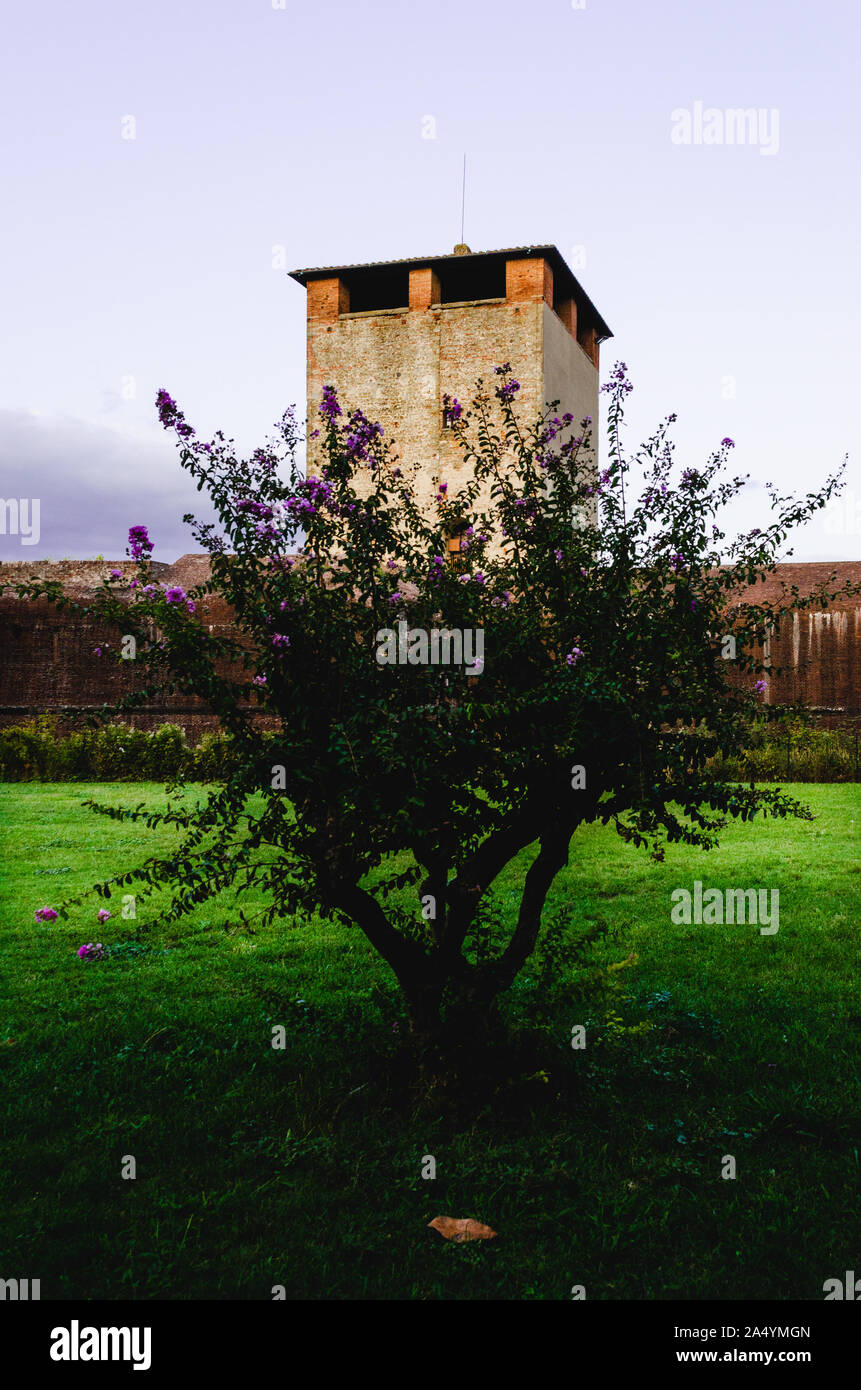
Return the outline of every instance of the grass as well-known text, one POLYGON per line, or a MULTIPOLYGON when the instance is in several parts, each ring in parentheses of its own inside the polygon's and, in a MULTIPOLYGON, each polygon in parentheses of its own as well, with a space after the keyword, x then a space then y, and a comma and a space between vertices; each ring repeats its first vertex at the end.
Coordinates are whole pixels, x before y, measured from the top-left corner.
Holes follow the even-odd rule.
MULTIPOLYGON (((117 804, 164 803, 158 786, 0 785, 4 875, 0 895, 0 1169, 3 1181, 0 1277, 41 1278, 43 1298, 269 1299, 276 1284, 291 1298, 556 1300, 581 1283, 588 1299, 821 1299, 824 1280, 857 1266, 859 969, 859 789, 849 784, 798 788, 817 819, 732 826, 709 856, 674 847, 656 866, 600 826, 578 832, 548 908, 569 912, 567 937, 532 960, 505 1002, 509 1020, 524 1038, 523 1061, 502 1089, 477 1095, 468 1112, 437 1097, 421 1105, 403 1083, 404 1014, 390 974, 357 932, 315 920, 250 932, 239 925, 237 899, 227 894, 177 927, 160 922, 158 898, 139 903, 137 919, 96 923, 96 896, 67 922, 37 927, 32 913, 141 860, 172 836, 99 818, 80 808, 87 795, 117 804), (780 888, 780 931, 766 938, 751 926, 673 926, 669 894, 697 878, 709 886, 780 888), (426 1223, 437 1214, 474 1217, 499 1231, 499 1240, 462 1246, 443 1241, 426 1223), (108 960, 84 964, 75 949, 93 939, 119 947, 108 960), (602 932, 576 969, 578 935, 602 932), (571 1050, 571 1026, 587 1023, 586 1050, 571 1050), (420 1177, 425 1154, 437 1159, 436 1180, 420 1177), (608 987, 583 994, 583 969, 608 987), (286 1049, 272 1049, 272 1028, 286 1026, 286 1049), (720 1177, 725 1154, 736 1158, 736 1179, 720 1177), (136 1179, 120 1176, 125 1154, 136 1158, 136 1179), (636 954, 623 970, 598 974, 636 954)), ((509 921, 527 854, 499 882, 499 901, 509 921)))

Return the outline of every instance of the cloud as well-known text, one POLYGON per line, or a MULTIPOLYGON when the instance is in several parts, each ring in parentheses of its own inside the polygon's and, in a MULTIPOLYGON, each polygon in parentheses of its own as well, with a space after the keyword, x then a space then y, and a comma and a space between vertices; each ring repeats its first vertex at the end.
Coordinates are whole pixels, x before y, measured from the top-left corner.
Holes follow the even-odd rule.
POLYGON ((144 435, 71 417, 40 415, 33 412, 0 410, 0 498, 39 499, 39 538, 36 544, 22 545, 23 535, 0 534, 0 560, 86 558, 100 554, 110 559, 124 558, 129 526, 144 523, 155 543, 154 559, 169 562, 199 547, 181 516, 190 511, 207 520, 213 517, 210 508, 180 464, 177 451, 168 436, 144 435))

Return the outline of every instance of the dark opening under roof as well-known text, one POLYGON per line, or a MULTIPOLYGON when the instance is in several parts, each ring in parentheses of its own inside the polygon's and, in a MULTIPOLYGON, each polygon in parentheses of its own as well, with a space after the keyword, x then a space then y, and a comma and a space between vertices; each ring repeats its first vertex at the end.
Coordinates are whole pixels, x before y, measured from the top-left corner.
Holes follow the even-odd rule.
MULTIPOLYGON (((612 332, 555 246, 543 245, 410 258, 299 269, 289 272, 291 277, 304 286, 316 279, 341 278, 351 287, 351 301, 365 303, 365 289, 370 292, 400 273, 405 283, 409 270, 430 267, 438 274, 443 285, 447 282, 456 288, 456 293, 444 294, 444 299, 496 297, 480 293, 459 293, 458 287, 467 287, 472 281, 477 288, 502 285, 499 297, 504 295, 504 269, 506 260, 540 257, 549 261, 554 277, 554 295, 557 301, 573 297, 580 308, 586 310, 596 328, 599 342, 612 337, 612 332)), ((402 302, 406 305, 405 293, 402 302)))

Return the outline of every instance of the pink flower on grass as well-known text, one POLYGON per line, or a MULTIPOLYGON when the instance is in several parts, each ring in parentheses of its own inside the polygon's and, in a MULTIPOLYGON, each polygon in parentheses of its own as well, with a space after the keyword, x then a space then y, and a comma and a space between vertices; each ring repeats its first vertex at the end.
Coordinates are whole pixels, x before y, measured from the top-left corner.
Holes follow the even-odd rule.
POLYGON ((78 949, 77 954, 80 959, 89 961, 106 958, 106 951, 101 943, 87 943, 78 949))
POLYGON ((104 924, 111 916, 110 911, 102 907, 97 914, 97 919, 100 924, 104 924))
POLYGON ((34 919, 38 922, 51 922, 57 920, 58 916, 57 911, 47 906, 36 910, 34 919))

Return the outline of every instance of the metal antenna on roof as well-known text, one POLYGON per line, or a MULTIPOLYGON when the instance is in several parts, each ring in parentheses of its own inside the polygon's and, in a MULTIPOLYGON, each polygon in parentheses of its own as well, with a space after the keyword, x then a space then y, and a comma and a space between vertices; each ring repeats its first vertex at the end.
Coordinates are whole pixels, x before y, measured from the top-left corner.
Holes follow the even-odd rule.
POLYGON ((453 254, 458 255, 463 255, 470 254, 470 248, 463 242, 464 231, 465 209, 466 160, 466 155, 464 152, 463 160, 462 187, 461 226, 461 241, 454 248, 453 254))

